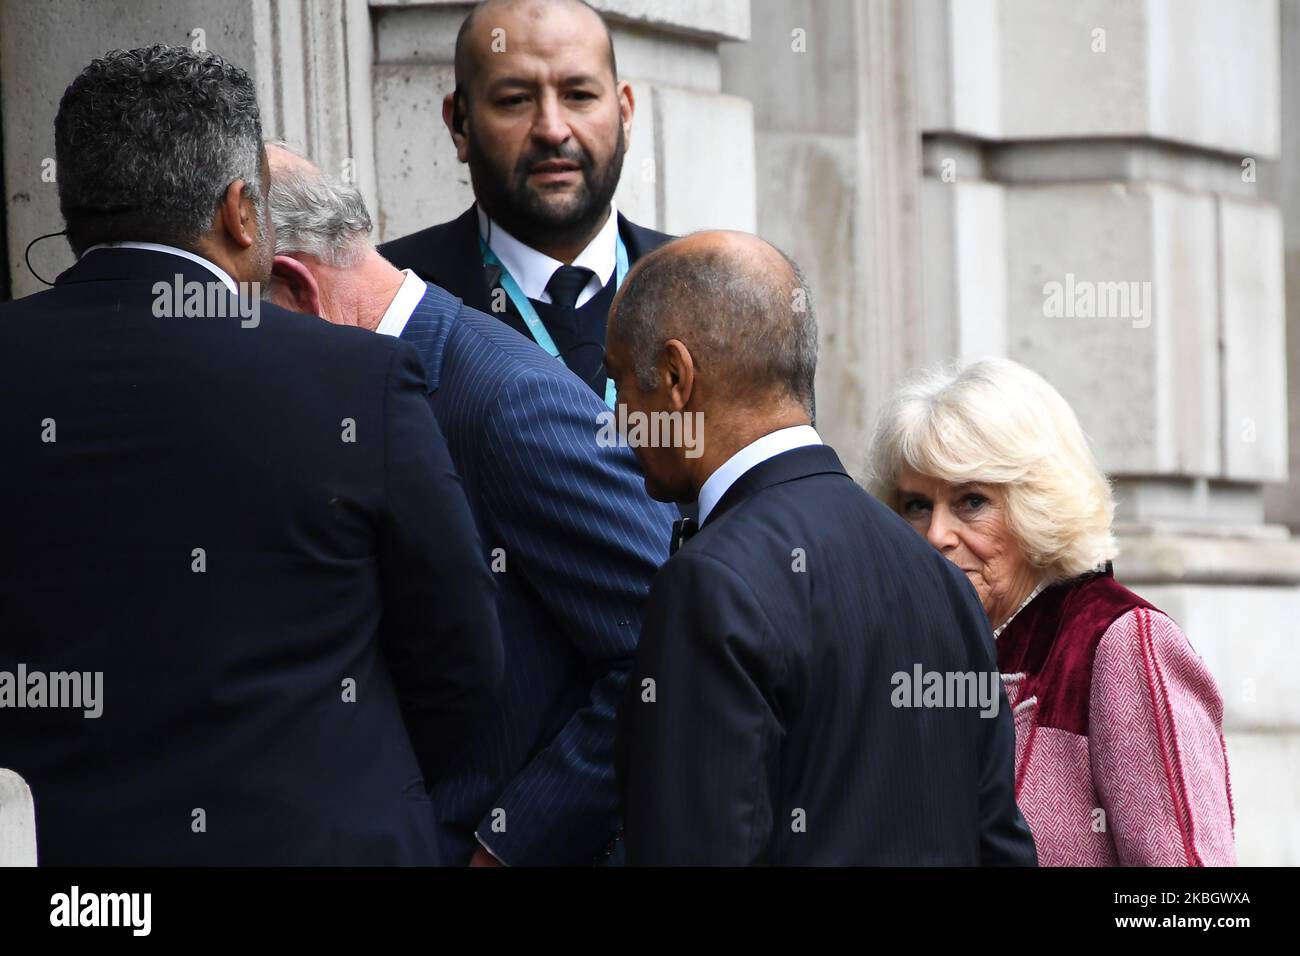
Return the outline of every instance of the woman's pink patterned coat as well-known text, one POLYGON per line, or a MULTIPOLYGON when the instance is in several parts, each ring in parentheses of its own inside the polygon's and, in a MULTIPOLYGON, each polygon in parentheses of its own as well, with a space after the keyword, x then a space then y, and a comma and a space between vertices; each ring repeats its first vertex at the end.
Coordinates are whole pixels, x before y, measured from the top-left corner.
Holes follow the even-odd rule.
POLYGON ((1210 866, 1235 864, 1234 820, 1222 727, 1223 703, 1213 678, 1178 626, 1166 615, 1117 583, 1108 569, 1047 588, 1017 615, 998 639, 998 660, 1016 725, 1016 798, 1036 840, 1040 866, 1210 866))

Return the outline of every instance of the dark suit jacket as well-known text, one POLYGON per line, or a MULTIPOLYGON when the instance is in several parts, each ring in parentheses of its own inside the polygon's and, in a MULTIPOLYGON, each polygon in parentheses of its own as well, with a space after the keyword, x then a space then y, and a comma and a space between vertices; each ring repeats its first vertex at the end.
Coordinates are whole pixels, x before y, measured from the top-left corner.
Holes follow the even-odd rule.
POLYGON ((434 816, 425 788, 463 746, 500 680, 501 654, 493 582, 461 487, 426 401, 423 368, 410 346, 261 303, 260 325, 243 328, 240 318, 155 318, 154 282, 217 282, 205 267, 166 253, 113 249, 89 252, 47 291, 0 306, 0 497, 8 506, 0 541, 0 670, 103 672, 103 716, 86 720, 80 710, 0 710, 0 764, 24 775, 34 792, 40 861, 47 864, 437 864, 434 816), (56 441, 42 441, 48 421, 56 441))
POLYGON ((467 862, 479 839, 508 864, 588 864, 608 857, 620 863, 623 848, 613 840, 621 824, 614 768, 617 706, 630 668, 650 583, 666 554, 675 510, 648 498, 631 449, 598 444, 598 421, 609 411, 581 380, 532 342, 431 284, 402 334, 423 356, 432 404, 498 573, 498 607, 506 650, 506 677, 498 705, 456 767, 433 791, 447 862, 467 862))
MULTIPOLYGON (((422 278, 461 298, 470 308, 499 317, 518 332, 531 338, 525 325, 512 309, 501 310, 506 304, 505 296, 498 299, 498 309, 494 310, 488 273, 483 266, 479 242, 479 225, 476 205, 472 205, 458 218, 382 244, 378 248, 382 255, 399 268, 410 269, 422 278)), ((619 213, 618 226, 632 264, 673 237, 634 224, 619 213)))
POLYGON ((992 674, 999 705, 996 719, 982 718, 977 708, 895 708, 893 675, 921 664, 926 671, 995 672, 992 637, 980 603, 962 573, 849 478, 831 448, 816 446, 788 451, 753 468, 728 490, 697 534, 663 567, 655 580, 623 717, 620 746, 625 758, 627 863, 844 865, 1035 863, 1033 841, 1013 799, 1014 730, 1000 681, 992 674))

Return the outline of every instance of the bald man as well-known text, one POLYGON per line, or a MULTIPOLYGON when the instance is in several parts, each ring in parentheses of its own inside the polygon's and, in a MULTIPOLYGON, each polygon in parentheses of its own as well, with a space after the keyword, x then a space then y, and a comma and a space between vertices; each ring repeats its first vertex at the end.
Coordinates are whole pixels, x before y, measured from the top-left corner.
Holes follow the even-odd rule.
POLYGON ((489 0, 476 6, 463 23, 455 45, 455 90, 443 101, 443 117, 461 162, 468 164, 476 202, 457 219, 381 245, 379 251, 399 268, 408 269, 528 337, 575 373, 600 399, 612 406, 612 389, 602 364, 608 308, 630 265, 670 237, 636 225, 618 213, 613 200, 630 139, 635 103, 631 86, 618 78, 613 42, 601 15, 579 0, 489 0))
POLYGON ((698 502, 698 532, 683 518, 672 556, 654 579, 635 664, 620 716, 620 761, 628 864, 804 865, 1035 864, 1034 844, 1013 797, 1013 727, 994 661, 992 637, 978 598, 963 574, 855 483, 812 426, 818 332, 807 287, 795 265, 771 245, 744 234, 704 233, 666 244, 634 268, 611 313, 607 360, 629 442, 635 444, 649 494, 662 501, 698 502), (958 701, 897 692, 917 674, 971 675, 988 694, 958 701), (703 443, 660 440, 690 435, 703 443))

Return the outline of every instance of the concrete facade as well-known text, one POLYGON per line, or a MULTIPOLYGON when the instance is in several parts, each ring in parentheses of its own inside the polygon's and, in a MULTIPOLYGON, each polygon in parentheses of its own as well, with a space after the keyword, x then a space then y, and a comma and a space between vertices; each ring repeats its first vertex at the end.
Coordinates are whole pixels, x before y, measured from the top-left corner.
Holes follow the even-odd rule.
POLYGON ((873 413, 905 370, 927 360, 931 346, 930 330, 923 325, 920 220, 920 149, 914 92, 915 40, 910 0, 874 0, 870 3, 818 0, 753 0, 753 36, 748 44, 729 44, 723 50, 724 88, 753 102, 760 167, 758 205, 758 232, 793 255, 805 269, 817 311, 822 346, 817 384, 818 426, 852 472, 860 471, 873 413))
MULTIPOLYGON (((1120 578, 1178 619, 1222 685, 1242 863, 1300 863, 1300 548, 1290 536, 1300 529, 1300 124, 1289 117, 1300 94, 1300 0, 1073 0, 596 0, 613 26, 621 74, 633 84, 638 109, 617 203, 636 222, 676 233, 712 226, 756 230, 799 259, 809 277, 822 326, 817 425, 856 474, 878 406, 907 368, 939 361, 1005 354, 1042 372, 1075 407, 1117 489, 1120 578)), ((6 0, 0 3, 0 109, 9 272, 14 296, 43 289, 22 263, 29 240, 62 227, 52 173, 53 118, 62 89, 89 60, 109 49, 153 42, 202 43, 250 69, 257 81, 267 136, 283 136, 362 187, 383 240, 457 216, 472 200, 467 167, 458 163, 440 115, 464 0, 6 0)), ((49 279, 72 261, 65 242, 50 238, 32 250, 33 267, 49 279)))

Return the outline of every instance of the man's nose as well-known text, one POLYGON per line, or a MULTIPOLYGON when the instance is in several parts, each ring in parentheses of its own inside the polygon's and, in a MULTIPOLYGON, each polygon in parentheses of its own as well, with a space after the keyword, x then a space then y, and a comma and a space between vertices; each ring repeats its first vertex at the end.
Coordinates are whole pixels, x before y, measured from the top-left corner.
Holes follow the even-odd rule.
POLYGON ((549 94, 541 98, 532 133, 535 138, 549 145, 556 146, 563 144, 571 135, 565 111, 557 95, 549 94))

